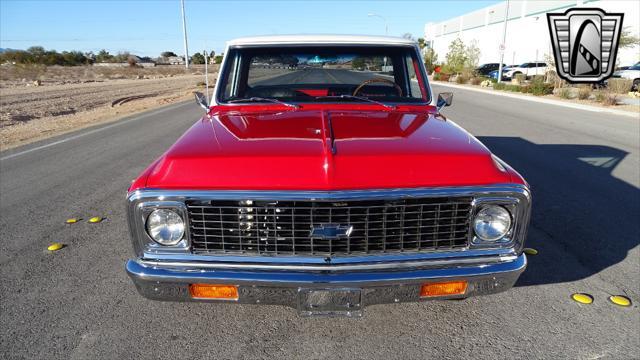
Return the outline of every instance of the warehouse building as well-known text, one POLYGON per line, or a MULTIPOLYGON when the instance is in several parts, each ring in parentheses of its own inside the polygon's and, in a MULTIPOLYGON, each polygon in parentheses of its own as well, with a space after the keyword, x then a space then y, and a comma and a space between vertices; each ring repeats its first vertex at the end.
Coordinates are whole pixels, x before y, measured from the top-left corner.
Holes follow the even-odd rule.
MULTIPOLYGON (((476 43, 481 52, 479 63, 499 63, 505 18, 507 16, 506 37, 504 44, 504 63, 509 65, 527 62, 542 61, 552 54, 552 50, 546 15, 547 12, 562 13, 573 7, 596 7, 608 12, 624 13, 623 28, 638 38, 640 31, 640 1, 574 0, 555 0, 551 1, 533 0, 513 0, 503 2, 438 23, 429 23, 425 25, 425 39, 427 46, 434 49, 440 62, 444 61, 450 43, 458 37, 466 44, 476 43)), ((637 46, 618 50, 617 66, 628 66, 640 61, 640 47, 637 46)))

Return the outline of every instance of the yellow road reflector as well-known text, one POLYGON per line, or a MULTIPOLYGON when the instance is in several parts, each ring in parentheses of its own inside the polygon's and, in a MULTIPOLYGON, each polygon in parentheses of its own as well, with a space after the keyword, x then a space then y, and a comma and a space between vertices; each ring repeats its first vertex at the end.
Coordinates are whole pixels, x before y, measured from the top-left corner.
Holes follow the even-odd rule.
POLYGON ((59 243, 52 243, 52 244, 48 246, 47 250, 52 251, 56 251, 61 249, 62 247, 63 249, 63 244, 59 243))
POLYGON ((628 297, 620 295, 614 295, 609 297, 609 299, 612 303, 620 306, 627 307, 631 305, 631 301, 628 297))
POLYGON ((582 293, 574 293, 576 294, 572 294, 571 298, 575 301, 584 304, 589 304, 593 303, 594 300, 592 296, 588 294, 582 293))
POLYGON ((77 218, 70 218, 66 220, 66 223, 69 224, 73 224, 78 222, 80 220, 77 218))
POLYGON ((538 251, 536 249, 530 248, 526 248, 522 251, 527 255, 529 255, 533 256, 538 254, 538 251))
POLYGON ((91 223, 98 223, 102 221, 104 219, 100 217, 93 217, 88 220, 90 224, 91 223))

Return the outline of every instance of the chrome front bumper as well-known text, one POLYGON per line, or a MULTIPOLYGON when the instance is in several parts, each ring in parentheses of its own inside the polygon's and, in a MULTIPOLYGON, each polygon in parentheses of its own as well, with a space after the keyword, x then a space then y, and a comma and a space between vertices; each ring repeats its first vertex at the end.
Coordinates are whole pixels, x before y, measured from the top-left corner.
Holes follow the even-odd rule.
POLYGON ((282 305, 299 308, 299 291, 310 289, 325 289, 354 288, 361 289, 362 297, 362 306, 378 304, 423 301, 431 298, 420 298, 420 289, 422 284, 430 282, 465 280, 469 283, 465 294, 447 297, 438 297, 433 299, 463 298, 502 292, 512 287, 527 265, 526 255, 522 255, 490 263, 441 267, 429 266, 398 270, 340 271, 338 267, 327 265, 326 270, 305 271, 259 270, 243 268, 214 268, 194 264, 164 263, 157 261, 129 260, 126 265, 126 269, 141 295, 153 300, 176 301, 217 301, 250 304, 265 304, 282 305), (204 300, 191 298, 188 285, 195 283, 229 284, 238 285, 239 298, 235 300, 204 300))

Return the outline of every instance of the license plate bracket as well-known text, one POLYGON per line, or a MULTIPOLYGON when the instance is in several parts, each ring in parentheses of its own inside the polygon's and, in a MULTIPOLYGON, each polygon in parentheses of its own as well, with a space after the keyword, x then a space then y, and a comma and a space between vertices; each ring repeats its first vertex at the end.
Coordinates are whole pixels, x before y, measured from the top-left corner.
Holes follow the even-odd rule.
POLYGON ((298 309, 301 316, 334 316, 357 317, 362 316, 362 290, 358 288, 301 288, 298 292, 298 309))

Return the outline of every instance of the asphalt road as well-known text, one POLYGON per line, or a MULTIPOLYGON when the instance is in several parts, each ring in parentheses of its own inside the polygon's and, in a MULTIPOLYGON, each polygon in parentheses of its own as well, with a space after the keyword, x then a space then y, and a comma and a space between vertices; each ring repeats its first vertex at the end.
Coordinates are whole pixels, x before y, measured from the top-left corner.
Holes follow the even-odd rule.
POLYGON ((534 190, 534 210, 528 245, 539 250, 515 288, 506 293, 457 301, 371 306, 361 319, 331 318, 300 318, 293 309, 274 306, 225 305, 153 302, 139 296, 124 271, 124 261, 132 254, 124 216, 124 196, 130 181, 199 117, 201 110, 193 103, 173 105, 145 115, 0 153, 0 358, 76 359, 111 358, 457 358, 637 358, 640 351, 640 265, 638 216, 640 212, 639 119, 559 107, 455 89, 454 105, 443 112, 479 137, 493 151, 523 173, 534 190), (630 308, 619 308, 606 301, 608 294, 627 294, 635 304, 630 308), (596 298, 593 305, 580 305, 569 299, 572 292, 588 292, 596 298), (54 240, 67 246, 52 255, 45 248, 54 240), (85 219, 97 215, 107 217, 101 224, 88 224, 85 219), (82 217, 86 221, 73 225, 63 224, 68 217, 82 217))
POLYGON ((386 77, 374 72, 360 72, 343 69, 334 69, 310 68, 301 70, 293 71, 267 79, 256 82, 254 85, 262 85, 301 84, 359 84, 366 80, 376 77, 386 77))

